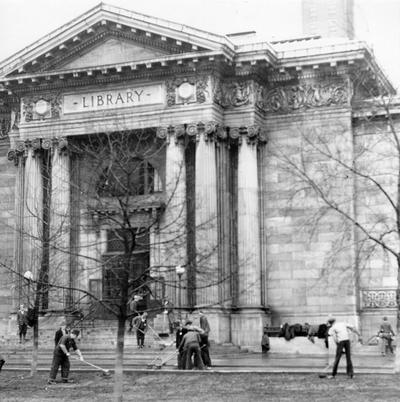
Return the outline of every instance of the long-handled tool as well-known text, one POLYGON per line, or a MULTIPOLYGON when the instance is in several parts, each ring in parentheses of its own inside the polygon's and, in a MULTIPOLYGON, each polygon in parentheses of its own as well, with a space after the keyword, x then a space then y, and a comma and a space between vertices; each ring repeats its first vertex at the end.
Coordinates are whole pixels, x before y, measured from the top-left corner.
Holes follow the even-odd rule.
POLYGON ((101 368, 101 367, 91 363, 83 359, 84 360, 79 359, 75 357, 72 357, 76 360, 82 361, 83 362, 88 365, 93 367, 101 371, 102 371, 104 376, 110 376, 111 374, 109 370, 101 368))

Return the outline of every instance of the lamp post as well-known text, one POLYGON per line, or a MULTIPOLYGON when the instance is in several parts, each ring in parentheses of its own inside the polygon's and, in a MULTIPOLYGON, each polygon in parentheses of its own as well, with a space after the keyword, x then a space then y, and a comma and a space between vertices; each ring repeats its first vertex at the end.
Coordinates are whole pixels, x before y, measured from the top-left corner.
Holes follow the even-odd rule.
POLYGON ((176 273, 178 276, 178 299, 179 317, 179 321, 181 321, 181 306, 182 308, 181 299, 181 289, 182 291, 181 284, 182 276, 185 272, 185 267, 181 265, 177 265, 175 269, 176 269, 176 273))

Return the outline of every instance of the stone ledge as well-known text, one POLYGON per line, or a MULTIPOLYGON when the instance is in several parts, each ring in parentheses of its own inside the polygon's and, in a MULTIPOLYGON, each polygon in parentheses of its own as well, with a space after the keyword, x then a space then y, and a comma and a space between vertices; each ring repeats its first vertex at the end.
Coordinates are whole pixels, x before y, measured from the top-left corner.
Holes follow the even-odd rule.
MULTIPOLYGON (((270 353, 273 354, 296 355, 327 355, 334 356, 336 348, 330 341, 329 351, 325 346, 324 340, 322 339, 315 338, 315 343, 313 343, 305 337, 296 337, 288 341, 282 337, 270 337, 270 353)), ((351 345, 353 354, 372 355, 380 355, 380 345, 362 345, 352 340, 352 344, 351 345)), ((246 346, 250 352, 261 352, 261 346, 246 346)))

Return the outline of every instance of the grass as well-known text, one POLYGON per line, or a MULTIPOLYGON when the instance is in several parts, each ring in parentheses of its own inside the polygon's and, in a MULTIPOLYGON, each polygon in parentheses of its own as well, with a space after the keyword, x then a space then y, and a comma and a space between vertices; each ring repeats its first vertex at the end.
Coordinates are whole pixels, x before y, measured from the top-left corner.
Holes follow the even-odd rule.
MULTIPOLYGON (((400 382, 396 375, 358 375, 352 380, 340 375, 334 380, 321 379, 315 374, 273 374, 257 373, 241 374, 191 373, 178 372, 174 374, 158 372, 149 374, 143 373, 126 373, 124 384, 124 401, 220 401, 224 402, 271 401, 294 401, 298 402, 329 401, 335 402, 346 401, 356 402, 375 401, 400 401, 400 382)), ((6 402, 32 401, 36 402, 55 401, 74 401, 85 402, 98 401, 105 402, 112 401, 113 377, 107 378, 95 373, 79 373, 71 376, 78 381, 74 384, 59 384, 46 387, 47 374, 39 374, 34 378, 19 373, 3 371, 0 375, 0 400, 6 402)))

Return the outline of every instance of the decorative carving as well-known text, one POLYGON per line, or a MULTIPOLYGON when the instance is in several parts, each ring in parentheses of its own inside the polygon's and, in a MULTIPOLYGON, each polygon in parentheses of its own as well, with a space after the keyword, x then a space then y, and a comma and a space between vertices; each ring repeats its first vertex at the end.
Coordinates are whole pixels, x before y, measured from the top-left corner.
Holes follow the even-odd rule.
POLYGON ((11 130, 17 130, 19 122, 19 110, 20 106, 19 102, 19 98, 11 95, 4 98, 0 96, 0 140, 6 138, 11 130))
POLYGON ((11 115, 7 116, 2 114, 0 117, 0 139, 2 139, 6 138, 11 128, 11 115))
POLYGON ((195 81, 196 89, 196 99, 198 103, 205 103, 209 95, 208 86, 208 80, 207 76, 203 76, 205 77, 196 77, 196 83, 195 81))
POLYGON ((213 98, 216 103, 223 107, 238 107, 246 105, 250 103, 251 99, 251 95, 252 91, 251 82, 247 81, 243 82, 225 82, 217 81, 214 90, 214 94, 213 98))
POLYGON ((23 113, 23 118, 25 122, 29 122, 33 120, 42 120, 48 118, 53 118, 55 119, 60 118, 62 105, 62 98, 60 94, 50 94, 45 96, 41 95, 25 98, 24 97, 22 105, 23 113), (36 105, 39 101, 41 106, 46 102, 50 105, 49 109, 44 111, 44 113, 38 113, 36 110, 36 105))
POLYGON ((267 92, 262 88, 257 88, 256 97, 256 106, 266 112, 284 112, 336 105, 344 105, 348 104, 350 99, 348 87, 343 84, 328 84, 326 85, 316 84, 310 85, 298 85, 287 87, 281 87, 275 88, 267 92))
POLYGON ((216 140, 223 141, 232 141, 240 144, 244 139, 249 144, 256 145, 266 143, 266 134, 264 129, 258 125, 235 127, 226 127, 221 125, 214 121, 190 123, 184 125, 180 125, 157 128, 157 137, 161 139, 165 139, 168 143, 171 136, 173 136, 176 142, 185 139, 198 140, 202 134, 205 141, 212 141, 216 140))
POLYGON ((197 135, 198 131, 197 126, 197 124, 188 124, 186 129, 186 133, 191 137, 197 135))
POLYGON ((362 290, 362 304, 363 308, 370 308, 374 309, 383 308, 397 308, 396 295, 396 289, 381 289, 379 290, 362 290))
POLYGON ((60 137, 58 140, 58 148, 61 150, 66 150, 68 146, 68 142, 67 138, 63 137, 60 137))
POLYGON ((167 106, 171 107, 172 106, 176 104, 176 88, 177 86, 175 82, 173 81, 166 81, 166 94, 167 106))
POLYGON ((157 127, 156 134, 157 137, 161 139, 167 139, 168 135, 168 128, 166 127, 157 127))
POLYGON ((208 86, 208 76, 194 76, 192 77, 179 77, 172 80, 166 81, 166 98, 168 106, 172 106, 176 104, 193 103, 193 102, 204 103, 207 99, 209 95, 208 86), (195 86, 195 92, 189 96, 180 96, 177 90, 182 84, 187 84, 195 86))
POLYGON ((42 148, 46 150, 47 150, 51 149, 52 145, 52 140, 48 138, 46 138, 42 140, 42 148))
POLYGON ((7 153, 7 159, 10 161, 15 161, 16 157, 17 159, 17 154, 15 150, 14 149, 10 149, 7 153))
POLYGON ((40 138, 36 138, 31 141, 30 146, 32 147, 33 151, 37 151, 41 149, 41 140, 40 138))
POLYGON ((182 123, 182 125, 179 125, 175 126, 175 137, 177 141, 185 136, 185 127, 182 123))
POLYGON ((16 152, 21 154, 25 152, 26 147, 26 143, 23 141, 17 141, 16 144, 15 148, 16 152))
POLYGON ((226 140, 228 137, 227 131, 226 127, 218 126, 216 132, 217 138, 221 140, 226 140))

